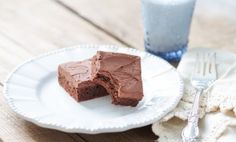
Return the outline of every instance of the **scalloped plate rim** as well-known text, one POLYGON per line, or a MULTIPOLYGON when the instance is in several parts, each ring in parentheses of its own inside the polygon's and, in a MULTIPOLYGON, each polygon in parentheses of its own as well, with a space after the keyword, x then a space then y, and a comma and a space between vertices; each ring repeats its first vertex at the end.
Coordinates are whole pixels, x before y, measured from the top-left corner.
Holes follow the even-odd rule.
MULTIPOLYGON (((84 47, 88 47, 93 48, 103 46, 107 48, 116 47, 116 48, 131 49, 136 50, 134 51, 144 52, 137 49, 125 47, 115 46, 117 45, 99 44, 79 44, 81 45, 77 45, 69 47, 53 50, 39 55, 31 58, 18 65, 9 73, 4 82, 3 93, 4 96, 7 103, 10 107, 19 117, 35 124, 42 127, 47 128, 58 130, 71 133, 80 132, 78 133, 94 134, 110 132, 120 132, 135 128, 146 126, 151 124, 159 120, 176 107, 181 98, 183 94, 183 88, 184 84, 176 69, 174 69, 176 74, 177 80, 179 84, 179 93, 169 110, 164 110, 166 111, 161 114, 163 115, 158 115, 154 118, 150 119, 138 124, 127 124, 122 127, 110 128, 87 129, 85 128, 66 128, 66 126, 60 126, 51 124, 47 124, 29 116, 27 116, 18 110, 16 106, 14 105, 14 101, 12 101, 9 94, 8 93, 8 82, 14 74, 19 68, 32 61, 48 56, 62 52, 64 52, 67 50, 72 50, 78 48, 84 47)), ((152 56, 171 66, 168 62, 160 58, 145 52, 146 55, 152 56)))

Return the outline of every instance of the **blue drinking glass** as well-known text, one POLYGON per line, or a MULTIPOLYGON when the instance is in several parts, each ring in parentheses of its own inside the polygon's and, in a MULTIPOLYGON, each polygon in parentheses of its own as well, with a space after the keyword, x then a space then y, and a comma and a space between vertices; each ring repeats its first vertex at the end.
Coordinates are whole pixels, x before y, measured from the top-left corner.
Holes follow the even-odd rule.
POLYGON ((193 12, 195 5, 195 0, 142 0, 142 10, 144 29, 144 36, 145 50, 153 54, 161 57, 170 62, 175 61, 179 61, 186 50, 188 46, 188 39, 193 12))

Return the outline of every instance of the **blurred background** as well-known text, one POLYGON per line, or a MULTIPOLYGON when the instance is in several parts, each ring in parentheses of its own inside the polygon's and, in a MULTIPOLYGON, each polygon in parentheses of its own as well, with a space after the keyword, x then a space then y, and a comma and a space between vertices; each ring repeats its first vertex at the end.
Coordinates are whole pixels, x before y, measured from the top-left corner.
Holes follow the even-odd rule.
MULTIPOLYGON (((67 141, 67 134, 62 134, 55 131, 44 130, 18 118, 7 106, 2 96, 2 92, 3 82, 9 72, 17 65, 27 59, 46 52, 60 48, 67 47, 83 43, 112 44, 122 46, 127 46, 143 50, 143 30, 141 16, 140 0, 0 0, 0 94, 0 137, 4 140, 14 141, 18 138, 23 139, 20 141, 67 141)), ((220 48, 231 51, 236 52, 236 0, 197 0, 191 28, 191 33, 189 39, 190 48, 197 47, 207 47, 220 48)), ((125 133, 111 134, 91 136, 83 135, 84 139, 88 140, 103 138, 103 142, 110 141, 114 136, 122 141, 122 134, 128 141, 152 141, 157 138, 153 135, 149 126, 148 128, 129 131, 125 133)), ((70 134, 70 136, 77 140, 77 135, 70 134)))
MULTIPOLYGON (((9 65, 7 68, 0 68, 0 76, 17 64, 28 58, 54 49, 71 46, 83 43, 93 43, 112 44, 143 49, 143 30, 141 16, 140 0, 66 0, 0 0, 0 54, 1 58, 0 63, 9 65)), ((208 47, 221 48, 232 51, 236 51, 236 15, 236 0, 197 0, 193 19, 189 42, 190 47, 208 47)))

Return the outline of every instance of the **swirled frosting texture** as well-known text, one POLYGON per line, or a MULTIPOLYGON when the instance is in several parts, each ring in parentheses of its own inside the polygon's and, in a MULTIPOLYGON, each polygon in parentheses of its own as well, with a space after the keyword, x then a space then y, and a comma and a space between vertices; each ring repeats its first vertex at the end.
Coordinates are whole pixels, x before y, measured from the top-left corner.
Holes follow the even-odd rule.
POLYGON ((141 100, 143 96, 142 78, 141 75, 141 66, 140 57, 126 54, 98 51, 96 55, 94 60, 96 67, 96 73, 99 74, 109 74, 111 79, 112 79, 115 84, 119 86, 116 88, 118 92, 118 97, 125 98, 127 98, 141 100))

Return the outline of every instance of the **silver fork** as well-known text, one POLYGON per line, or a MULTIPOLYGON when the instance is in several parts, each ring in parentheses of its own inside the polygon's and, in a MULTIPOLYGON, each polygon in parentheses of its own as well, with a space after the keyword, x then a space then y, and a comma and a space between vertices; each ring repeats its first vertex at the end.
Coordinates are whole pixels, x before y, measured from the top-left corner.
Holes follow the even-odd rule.
POLYGON ((188 117, 188 121, 187 125, 182 131, 182 138, 183 142, 196 142, 198 141, 199 133, 198 121, 199 119, 199 105, 200 97, 204 90, 206 89, 216 80, 217 76, 216 64, 215 59, 216 61, 216 55, 215 53, 211 54, 209 53, 201 55, 202 54, 198 53, 196 58, 196 62, 194 72, 192 73, 191 80, 191 85, 196 89, 196 93, 193 104, 192 109, 188 117))

